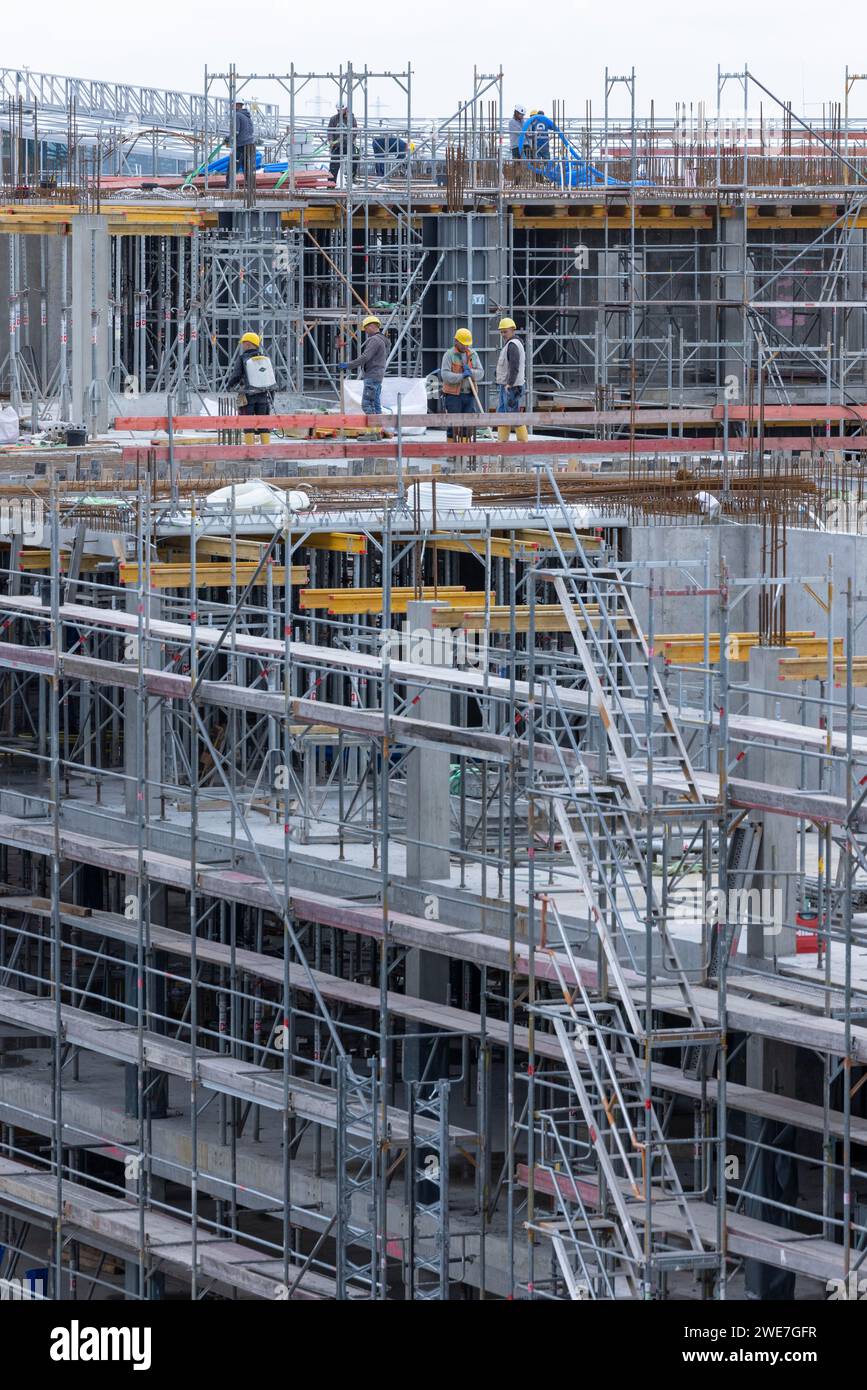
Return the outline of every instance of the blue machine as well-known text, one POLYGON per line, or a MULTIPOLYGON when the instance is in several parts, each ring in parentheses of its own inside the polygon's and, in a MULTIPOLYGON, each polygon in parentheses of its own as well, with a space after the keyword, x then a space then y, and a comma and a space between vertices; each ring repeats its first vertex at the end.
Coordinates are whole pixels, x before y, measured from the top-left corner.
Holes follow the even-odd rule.
MULTIPOLYGON (((525 120, 519 138, 518 148, 521 156, 532 170, 557 186, 563 188, 592 187, 596 186, 629 187, 629 182, 608 176, 584 159, 550 117, 537 113, 525 120), (551 158, 551 136, 556 137, 562 152, 559 158, 551 158)), ((635 186, 650 186, 650 180, 635 180, 635 186)))

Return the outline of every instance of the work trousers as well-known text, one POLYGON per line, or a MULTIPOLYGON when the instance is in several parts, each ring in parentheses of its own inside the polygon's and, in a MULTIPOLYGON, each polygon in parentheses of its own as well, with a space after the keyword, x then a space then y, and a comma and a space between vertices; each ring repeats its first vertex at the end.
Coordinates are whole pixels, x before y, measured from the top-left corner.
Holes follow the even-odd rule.
MULTIPOLYGON (((442 399, 446 412, 450 415, 472 415, 479 414, 474 395, 468 391, 457 395, 443 394, 442 399)), ((447 439, 455 439, 455 430, 449 428, 447 432, 447 439)))
MULTIPOLYGON (((272 403, 270 395, 261 393, 249 395, 243 405, 239 399, 239 407, 240 413, 250 416, 269 416, 272 412, 272 403)), ((270 433, 267 429, 245 432, 245 443, 253 443, 255 435, 259 436, 260 442, 270 442, 270 433)))
MULTIPOLYGON (((513 413, 518 411, 522 408, 525 392, 525 387, 521 386, 510 387, 501 383, 499 390, 498 413, 513 413)), ((503 443, 509 439, 511 431, 510 427, 502 426, 498 428, 498 440, 503 443)), ((516 426, 516 436, 519 441, 523 442, 528 439, 528 431, 526 426, 516 426)))
POLYGON ((361 407, 365 415, 381 414, 381 403, 382 383, 364 380, 361 407))
POLYGON ((236 166, 237 172, 246 174, 247 169, 250 169, 251 177, 255 178, 256 164, 256 144, 252 144, 238 145, 237 150, 236 166))
MULTIPOLYGON (((329 169, 332 180, 336 184, 340 170, 342 164, 346 165, 346 159, 340 147, 332 147, 329 169)), ((352 179, 353 183, 357 181, 359 157, 358 150, 353 148, 352 155, 352 179)))

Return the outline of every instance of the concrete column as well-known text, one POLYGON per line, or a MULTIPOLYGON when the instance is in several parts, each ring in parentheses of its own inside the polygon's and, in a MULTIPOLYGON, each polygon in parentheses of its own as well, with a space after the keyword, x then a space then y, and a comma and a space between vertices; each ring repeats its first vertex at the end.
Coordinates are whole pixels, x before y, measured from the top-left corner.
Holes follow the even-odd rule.
POLYGON ((70 330, 70 347, 73 417, 86 426, 90 436, 105 431, 108 425, 109 315, 110 248, 107 217, 76 215, 72 220, 72 245, 71 264, 72 286, 72 320, 70 330))
MULTIPOLYGON (((139 1282, 138 1262, 128 1261, 124 1263, 124 1289, 133 1298, 138 1298, 139 1282)), ((146 1286, 146 1295, 149 1300, 161 1301, 165 1296, 165 1273, 155 1272, 146 1286)), ((152 1174, 149 1187, 150 1204, 167 1203, 167 1181, 152 1174)), ((127 1174, 125 1169, 125 1183, 128 1199, 133 1202, 138 1201, 138 1183, 145 1180, 143 1172, 137 1180, 127 1174)))
MULTIPOLYGON (((124 744, 125 808, 127 817, 132 820, 137 819, 139 792, 146 796, 146 817, 148 821, 159 815, 159 785, 162 775, 162 730, 161 707, 159 700, 145 698, 140 709, 137 689, 129 689, 124 691, 124 744), (139 788, 139 746, 146 734, 145 761, 146 788, 139 788)), ((151 640, 144 643, 143 666, 152 668, 160 666, 159 641, 151 640)), ((151 619, 159 619, 161 612, 161 601, 158 596, 151 596, 144 599, 151 619)), ((138 610, 138 593, 133 589, 128 589, 126 606, 129 613, 136 614, 138 610)), ((126 663, 137 667, 138 660, 134 641, 128 645, 126 663)))
MULTIPOLYGON (((124 690, 124 735, 125 811, 128 820, 136 826, 140 812, 139 796, 144 797, 146 827, 160 812, 160 784, 162 776, 162 715, 160 701, 146 699, 140 701, 137 690, 124 690), (144 739, 145 786, 140 783, 139 750, 144 739)), ((167 1078, 147 1071, 144 1084, 149 1090, 150 1113, 155 1118, 165 1115, 167 1078)), ((126 1002, 134 1007, 138 1002, 138 986, 135 947, 128 947, 126 954, 131 966, 126 972, 126 1002)), ((137 1116, 137 1067, 128 1064, 125 1069, 127 1114, 137 1116)), ((166 889, 151 891, 151 922, 166 925, 166 889)), ((159 666, 159 642, 145 641, 142 657, 145 668, 159 666)), ((164 985, 152 978, 149 985, 154 1006, 159 1013, 164 1011, 164 985)), ((160 616, 161 602, 158 597, 145 598, 152 619, 160 616)), ((126 881, 125 895, 139 895, 138 879, 130 876, 126 881)), ((130 589, 127 594, 127 611, 137 612, 138 594, 130 589)), ((127 664, 137 665, 138 659, 133 642, 128 649, 127 664)))
MULTIPOLYGON (((747 1148, 747 1161, 752 1164, 747 1188, 753 1195, 746 1200, 745 1214, 752 1219, 765 1221, 782 1228, 790 1228, 794 1225, 793 1215, 770 1202, 796 1206, 799 1190, 797 1160, 785 1156, 797 1150, 797 1141, 794 1126, 782 1126, 777 1122, 751 1115, 745 1117, 745 1133, 748 1144, 763 1144, 762 1150, 747 1148)), ((798 1095, 796 1049, 787 1043, 751 1035, 746 1042, 746 1083, 749 1088, 795 1099, 798 1095)), ((746 1295, 749 1299, 777 1301, 791 1300, 795 1293, 795 1275, 786 1270, 754 1259, 746 1259, 744 1268, 746 1295)))
MULTIPOLYGON (((152 1119, 165 1118, 168 1101, 168 1074, 146 1069, 143 1081, 145 1096, 146 1113, 152 1119)), ((129 968, 125 972, 125 1002, 131 1011, 137 1009, 140 999, 138 976, 137 947, 130 945, 124 949, 129 968)), ((164 974, 150 973, 147 983, 149 1001, 147 1006, 154 1014, 166 1017, 166 983, 164 974)), ((125 1086, 124 1092, 125 1114, 138 1120, 138 1068, 134 1063, 124 1064, 125 1086)), ((150 889, 150 923, 155 926, 166 926, 168 915, 168 890, 161 885, 150 889)), ((125 899, 139 896, 138 878, 129 875, 125 880, 125 899)), ((154 970, 163 972, 169 969, 165 953, 154 953, 154 970)), ((165 1032, 165 1024, 152 1020, 146 1023, 148 1032, 165 1032)), ((143 911, 146 905, 143 901, 139 903, 139 911, 143 911)), ((131 1019, 135 1016, 130 1013, 127 1018, 131 1019)))
MULTIPOLYGON (((865 232, 856 230, 851 237, 846 255, 846 272, 844 278, 844 297, 850 301, 863 301, 865 286, 865 232)), ((863 312, 845 312, 842 316, 845 348, 851 352, 863 352, 865 344, 865 329, 863 312)), ((862 365, 861 369, 850 379, 864 383, 867 378, 867 366, 862 365)))
MULTIPOLYGON (((778 893, 771 901, 780 905, 783 923, 793 924, 796 899, 793 880, 790 876, 798 867, 798 822, 795 818, 773 813, 757 813, 756 818, 762 823, 762 837, 757 867, 763 871, 756 879, 756 886, 764 891, 778 893)), ((750 654, 748 684, 754 692, 749 695, 748 714, 769 719, 787 719, 786 706, 773 693, 779 682, 778 662, 781 657, 797 655, 792 648, 753 648, 750 654)), ((799 787, 801 779, 800 757, 784 749, 762 747, 749 750, 746 775, 748 780, 776 786, 799 787)), ((775 924, 758 920, 750 923, 748 930, 748 954, 757 958, 789 955, 795 952, 795 930, 790 924, 777 931, 775 924)), ((748 884, 732 886, 748 888, 748 884)))
MULTIPOLYGON (((440 915, 433 881, 450 878, 449 839, 450 829, 449 752, 415 749, 408 755, 406 783, 406 825, 407 835, 406 872, 407 890, 399 895, 408 911, 430 913, 435 920, 440 915), (412 892, 412 886, 425 884, 425 893, 412 892)), ((440 1003, 449 1002, 449 959, 429 952, 411 949, 406 955, 406 993, 440 1003)), ((451 698, 449 692, 421 686, 408 687, 410 717, 429 723, 451 723, 451 698)), ((430 1080, 445 1074, 445 1057, 437 1057, 427 1067, 429 1047, 425 1043, 406 1043, 404 1053, 404 1079, 416 1079, 425 1071, 430 1080)), ((424 634, 432 635, 432 603, 410 602, 407 607, 408 656, 413 660, 411 637, 421 633, 417 646, 425 646, 424 634)), ((419 650, 419 659, 430 660, 430 654, 419 650)))
POLYGON ((743 345, 746 334, 746 313, 744 305, 747 296, 746 269, 744 250, 744 220, 747 214, 744 208, 733 207, 725 209, 729 215, 718 218, 719 254, 719 292, 721 300, 733 302, 732 307, 721 308, 718 319, 720 344, 729 340, 734 346, 720 349, 721 385, 727 376, 734 375, 740 384, 740 400, 745 399, 746 391, 743 345))
MULTIPOLYGON (((450 814, 449 791, 450 754, 426 748, 413 750, 407 757, 406 794, 407 855, 406 872, 408 879, 421 880, 448 878, 450 870, 449 851, 450 814)), ((448 725, 451 721, 451 697, 447 691, 420 686, 408 687, 410 717, 424 722, 448 725)), ((407 606, 408 653, 412 652, 412 634, 419 634, 418 647, 423 659, 427 636, 433 639, 432 603, 410 602, 407 606)))

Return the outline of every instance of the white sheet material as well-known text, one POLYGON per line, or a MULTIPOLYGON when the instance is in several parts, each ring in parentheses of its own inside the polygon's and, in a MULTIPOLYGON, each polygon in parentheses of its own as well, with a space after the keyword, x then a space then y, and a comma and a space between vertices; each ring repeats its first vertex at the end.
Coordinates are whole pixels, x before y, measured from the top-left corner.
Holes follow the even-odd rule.
POLYGON ((281 513, 287 508, 292 512, 309 510, 310 505, 308 493, 292 490, 286 491, 274 487, 261 479, 250 480, 218 489, 208 495, 201 507, 203 511, 234 507, 236 515, 273 511, 281 513))
POLYGON ((422 514, 429 514, 435 505, 438 514, 448 512, 463 512, 472 508, 473 502, 472 489, 458 484, 437 481, 435 486, 430 482, 413 483, 407 490, 407 504, 410 509, 420 508, 422 514))
POLYGON ((20 429, 18 413, 12 406, 0 407, 0 444, 14 443, 18 441, 20 429))
MULTIPOLYGON (((197 507, 196 528, 199 535, 230 535, 233 527, 240 535, 251 534, 290 523, 298 512, 313 517, 316 508, 311 506, 308 494, 302 491, 278 489, 259 478, 218 489, 208 495, 197 507)), ((189 510, 180 510, 162 525, 164 534, 189 533, 191 528, 191 514, 189 510)))
MULTIPOLYGON (((382 414, 396 414, 398 394, 402 396, 401 407, 402 415, 427 414, 427 393, 424 378, 406 378, 386 377, 382 384, 382 414)), ((347 413, 360 413, 363 388, 363 381, 349 376, 345 383, 345 399, 347 413)), ((424 432, 421 426, 406 429, 406 434, 420 434, 424 432)))

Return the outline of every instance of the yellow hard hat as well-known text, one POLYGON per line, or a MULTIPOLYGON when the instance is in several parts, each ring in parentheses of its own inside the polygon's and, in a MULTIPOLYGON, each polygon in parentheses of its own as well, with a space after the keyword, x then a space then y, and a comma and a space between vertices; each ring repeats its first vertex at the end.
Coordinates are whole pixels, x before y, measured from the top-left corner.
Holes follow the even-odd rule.
POLYGON ((379 317, 375 315, 367 315, 362 321, 361 328, 365 329, 370 325, 375 324, 381 327, 381 321, 379 317))
POLYGON ((455 341, 466 347, 471 346, 473 341, 471 331, 466 328, 459 328, 455 334, 455 341))
POLYGON ((247 332, 242 335, 240 342, 242 344, 250 344, 250 345, 258 348, 261 344, 260 336, 252 332, 247 332))
POLYGON ((509 330, 516 330, 516 323, 511 317, 503 317, 498 324, 498 331, 509 330))

